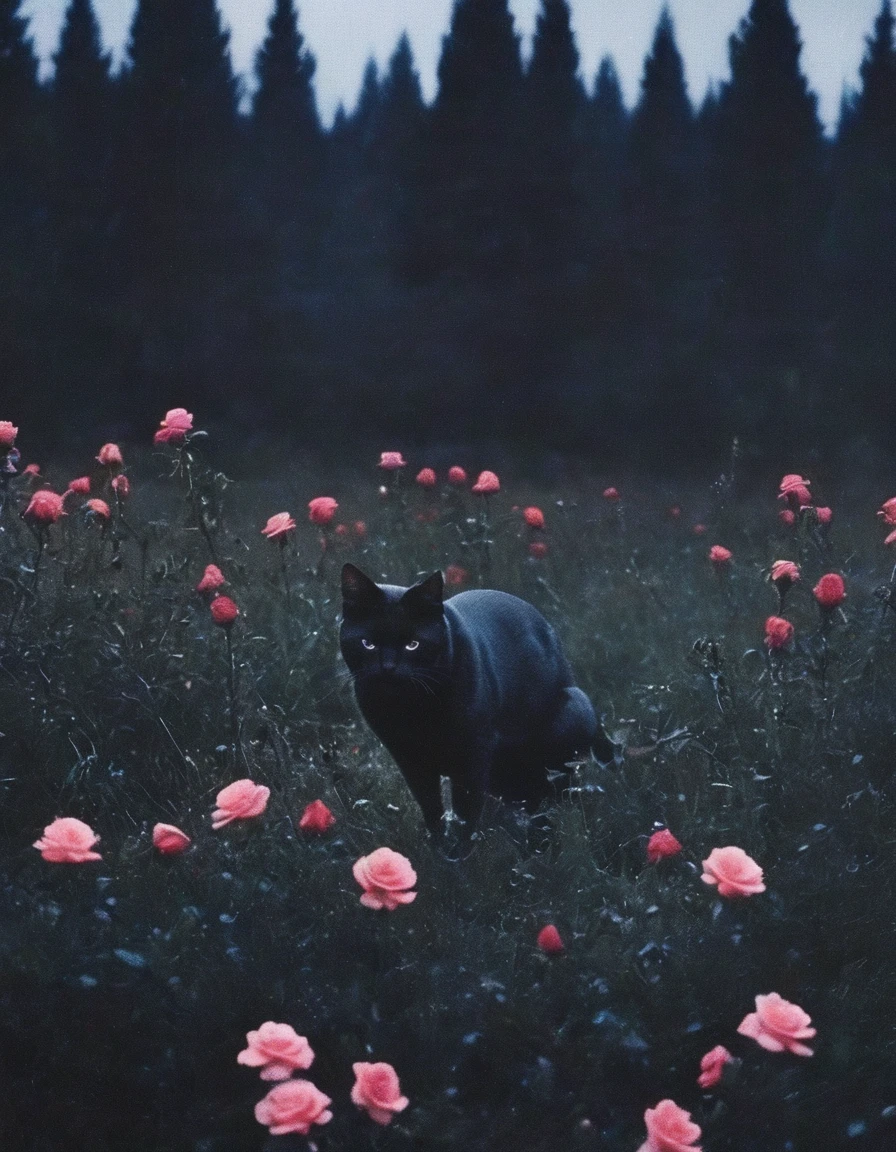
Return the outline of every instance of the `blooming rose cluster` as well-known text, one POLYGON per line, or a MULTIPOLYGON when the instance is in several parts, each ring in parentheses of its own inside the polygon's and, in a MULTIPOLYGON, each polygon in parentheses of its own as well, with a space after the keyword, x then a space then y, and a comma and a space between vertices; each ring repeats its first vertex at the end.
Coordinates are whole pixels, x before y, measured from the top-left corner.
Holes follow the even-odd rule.
MULTIPOLYGON (((236 1056, 239 1064, 260 1069, 260 1079, 268 1081, 281 1081, 254 1107, 257 1121, 268 1127, 271 1135, 284 1135, 293 1132, 306 1136, 313 1125, 324 1125, 334 1118, 329 1106, 333 1101, 305 1078, 291 1079, 295 1071, 308 1071, 316 1057, 306 1037, 299 1035, 290 1024, 267 1021, 246 1034, 247 1047, 236 1056)), ((396 1114, 408 1107, 409 1101, 401 1092, 398 1076, 392 1064, 359 1062, 352 1065, 356 1080, 351 1091, 351 1100, 379 1125, 388 1125, 396 1114)))
POLYGON ((799 474, 785 474, 780 483, 778 499, 784 502, 785 506, 780 513, 781 522, 788 526, 794 526, 799 516, 808 514, 814 517, 815 523, 824 528, 830 524, 833 516, 831 508, 823 506, 813 506, 813 500, 810 490, 810 481, 799 474))

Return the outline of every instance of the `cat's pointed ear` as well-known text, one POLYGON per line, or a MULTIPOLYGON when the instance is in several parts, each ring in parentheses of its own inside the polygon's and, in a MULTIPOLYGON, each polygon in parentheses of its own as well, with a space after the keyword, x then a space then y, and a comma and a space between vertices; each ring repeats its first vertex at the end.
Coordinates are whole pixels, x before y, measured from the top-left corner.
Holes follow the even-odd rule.
POLYGON ((437 571, 423 581, 409 588, 402 597, 402 604, 412 611, 427 613, 442 613, 444 583, 442 571, 437 571))
POLYGON ((341 575, 341 584, 344 611, 357 611, 370 609, 381 602, 383 598, 383 593, 376 583, 368 577, 359 569, 347 562, 343 567, 341 575))

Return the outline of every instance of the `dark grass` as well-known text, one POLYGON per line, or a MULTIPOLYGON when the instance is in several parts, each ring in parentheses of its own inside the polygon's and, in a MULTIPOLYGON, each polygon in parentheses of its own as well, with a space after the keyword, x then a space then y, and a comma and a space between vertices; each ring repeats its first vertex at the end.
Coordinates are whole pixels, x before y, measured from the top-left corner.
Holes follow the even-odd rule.
POLYGON ((375 469, 346 474, 329 485, 298 469, 264 483, 223 484, 197 466, 191 499, 170 455, 141 462, 122 524, 104 534, 75 511, 52 531, 32 598, 34 537, 17 516, 25 495, 14 487, 4 515, 0 607, 5 625, 22 602, 0 652, 0 1084, 0 1145, 14 1149, 227 1152, 308 1147, 303 1137, 269 1138, 252 1113, 268 1086, 234 1060, 249 1030, 268 1018, 292 1023, 318 1054, 308 1076, 334 1100, 334 1120, 311 1136, 320 1149, 636 1149, 644 1138, 643 1110, 668 1096, 695 1114, 708 1152, 896 1147, 894 734, 896 730, 896 616, 874 592, 889 582, 891 561, 875 511, 890 490, 818 493, 836 516, 827 536, 806 520, 793 532, 778 525, 774 481, 738 493, 730 482, 670 492, 630 481, 618 506, 604 501, 596 478, 538 491, 503 474, 504 491, 490 502, 490 584, 531 599, 560 630, 578 677, 627 754, 615 769, 585 765, 551 812, 547 837, 496 807, 468 859, 452 863, 428 840, 400 776, 359 720, 337 650, 338 570, 344 559, 401 584, 450 562, 465 565, 474 585, 483 560, 477 499, 413 490, 381 499, 375 469), (813 1059, 769 1054, 735 1032, 757 994, 775 991, 803 1006, 819 1030, 813 1059), (390 914, 364 910, 350 869, 355 858, 385 844, 409 856, 419 875, 417 902, 390 914), (229 746, 225 640, 193 586, 215 556, 243 613, 233 629, 240 735, 236 758, 229 746), (412 1104, 387 1130, 377 1127, 349 1102, 353 1061, 391 1061, 412 1104), (741 902, 722 901, 699 879, 699 861, 723 844, 739 844, 764 866, 768 892, 741 902), (30 845, 58 814, 83 818, 101 835, 101 863, 49 866, 30 845), (786 604, 797 642, 783 658, 768 659, 761 628, 778 603, 764 575, 778 558, 799 560, 805 576, 786 604), (209 817, 217 790, 242 775, 271 787, 271 804, 262 819, 213 833, 209 817), (303 520, 307 499, 324 493, 340 499, 339 519, 367 521, 367 537, 330 545, 321 566, 317 532, 303 520), (844 574, 849 596, 824 637, 810 587, 827 570, 844 574), (287 612, 278 547, 258 535, 267 517, 286 508, 301 522, 287 553, 291 612, 287 612), (714 1093, 696 1087, 700 1055, 721 1042, 742 1061, 714 1093), (516 505, 535 502, 547 513, 549 558, 532 562, 516 505), (195 838, 188 855, 163 860, 150 846, 155 821, 174 822, 195 838), (685 844, 683 856, 648 867, 645 840, 661 821, 685 844), (319 796, 338 818, 324 838, 296 831, 298 814, 319 796), (540 926, 557 924, 568 951, 547 959, 534 944, 540 926), (720 577, 706 558, 712 542, 735 552, 730 574, 720 577), (122 533, 120 567, 112 567, 114 531, 122 533), (431 525, 415 519, 430 506, 441 513, 431 525))

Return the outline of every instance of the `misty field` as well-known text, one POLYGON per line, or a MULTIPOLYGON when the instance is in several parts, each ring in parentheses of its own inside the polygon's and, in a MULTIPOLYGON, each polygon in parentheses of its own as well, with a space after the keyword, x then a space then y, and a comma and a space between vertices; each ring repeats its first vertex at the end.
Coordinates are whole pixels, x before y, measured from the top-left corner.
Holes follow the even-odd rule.
POLYGON ((406 453, 404 467, 378 468, 382 444, 324 476, 300 462, 271 464, 267 479, 231 480, 209 441, 169 415, 156 448, 123 446, 65 470, 48 462, 30 474, 7 436, 0 528, 0 805, 0 1145, 18 1152, 240 1152, 255 1149, 451 1149, 636 1152, 648 1137, 644 1111, 669 1098, 692 1115, 705 1152, 771 1152, 896 1146, 894 735, 896 731, 896 592, 892 492, 869 476, 850 486, 793 473, 790 459, 763 480, 739 475, 736 461, 717 481, 674 486, 568 463, 549 486, 487 459, 406 453), (615 764, 580 763, 543 824, 494 804, 465 859, 451 859, 429 838, 400 774, 360 719, 338 647, 339 571, 348 560, 378 580, 406 585, 441 567, 452 591, 495 586, 533 602, 551 621, 618 751, 615 764), (253 1111, 273 1086, 236 1058, 265 1021, 290 1024, 314 1049, 305 1077, 330 1099, 332 1118, 301 1135, 270 1136, 253 1111), (416 873, 416 899, 391 911, 363 907, 352 865, 382 846, 406 856, 416 873), (765 1048, 737 1028, 773 992, 812 1017, 811 1057, 765 1048), (353 1063, 389 1062, 409 1103, 385 1125, 352 1102, 353 1063), (766 890, 732 898, 701 878, 711 851, 736 845, 761 867, 766 890), (98 861, 52 862, 32 846, 58 817, 82 820, 97 836, 98 861), (212 829, 220 791, 246 778, 270 791, 262 813, 212 829), (700 1059, 719 1044, 731 1053, 719 1083, 699 1088, 700 1059), (154 848, 152 829, 173 824, 192 841, 183 852, 154 848), (320 799, 335 819, 327 829, 299 827, 303 811, 320 799), (666 827, 682 849, 649 861, 648 838, 666 827), (483 468, 499 473, 500 490, 486 496, 472 490, 483 468), (796 578, 770 580, 776 561, 798 565, 796 578), (212 564, 226 582, 197 591, 212 564))

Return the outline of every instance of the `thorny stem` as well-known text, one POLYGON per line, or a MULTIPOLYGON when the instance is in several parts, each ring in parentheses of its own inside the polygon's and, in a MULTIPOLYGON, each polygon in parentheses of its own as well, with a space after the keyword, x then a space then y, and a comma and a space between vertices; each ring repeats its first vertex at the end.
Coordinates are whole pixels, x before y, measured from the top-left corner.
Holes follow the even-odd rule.
POLYGON ((319 579, 323 578, 329 545, 326 526, 321 529, 320 544, 321 550, 317 565, 315 569, 315 576, 319 579))
POLYGON ((229 716, 232 760, 235 768, 238 753, 239 739, 239 724, 237 710, 235 682, 235 668, 231 629, 227 626, 225 633, 227 652, 227 683, 229 706, 229 716))
POLYGON ((826 613, 822 620, 821 637, 821 654, 819 663, 822 697, 823 701, 827 704, 827 674, 828 652, 828 643, 827 634, 830 623, 830 615, 826 613))
MULTIPOLYGON (((292 607, 291 602, 291 591, 287 561, 286 554, 286 547, 287 541, 285 535, 279 537, 279 547, 281 571, 283 582, 288 616, 291 616, 292 607)), ((320 565, 318 565, 318 574, 319 576, 320 565)))
POLYGON ((218 559, 214 543, 203 509, 203 499, 201 491, 194 477, 194 466, 196 462, 188 444, 184 444, 181 450, 181 466, 187 482, 187 493, 194 520, 208 548, 212 561, 217 564, 218 559))
POLYGON ((480 586, 491 571, 491 565, 489 511, 489 497, 486 492, 482 497, 482 504, 479 517, 479 546, 478 550, 479 570, 478 574, 480 586))
POLYGON ((9 621, 5 635, 8 640, 12 634, 15 624, 28 596, 33 600, 36 596, 40 570, 46 541, 46 533, 44 525, 39 525, 36 530, 38 538, 38 548, 34 563, 30 586, 27 590, 23 588, 9 621))

